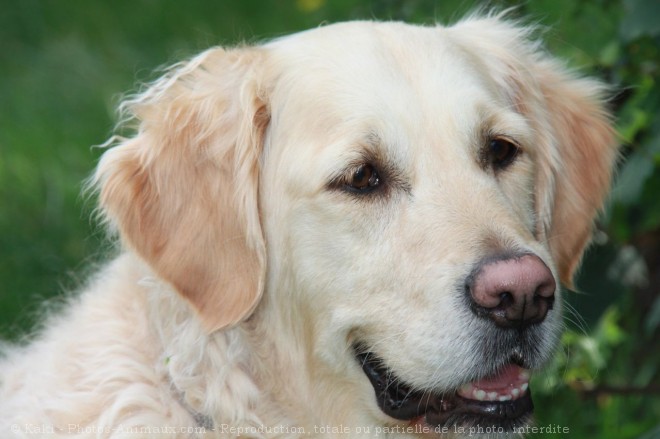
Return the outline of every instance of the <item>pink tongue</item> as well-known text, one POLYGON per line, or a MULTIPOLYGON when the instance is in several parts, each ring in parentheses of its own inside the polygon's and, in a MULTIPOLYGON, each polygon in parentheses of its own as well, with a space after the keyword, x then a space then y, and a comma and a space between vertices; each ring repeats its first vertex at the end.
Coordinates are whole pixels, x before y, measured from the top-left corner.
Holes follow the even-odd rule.
POLYGON ((474 387, 484 390, 492 390, 505 389, 511 387, 517 387, 528 380, 519 376, 525 369, 513 364, 509 364, 495 376, 483 379, 472 383, 474 387))

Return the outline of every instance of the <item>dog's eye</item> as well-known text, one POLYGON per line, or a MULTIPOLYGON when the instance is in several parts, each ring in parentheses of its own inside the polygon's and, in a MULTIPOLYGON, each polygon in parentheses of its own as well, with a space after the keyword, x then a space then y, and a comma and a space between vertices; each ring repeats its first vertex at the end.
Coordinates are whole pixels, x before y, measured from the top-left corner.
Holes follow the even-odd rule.
POLYGON ((380 183, 380 177, 375 167, 369 164, 362 164, 352 174, 348 183, 347 187, 352 190, 358 192, 367 192, 377 187, 380 183))
POLYGON ((518 155, 519 149, 514 143, 507 139, 498 137, 491 140, 488 147, 490 159, 493 166, 496 170, 503 169, 512 164, 518 155))

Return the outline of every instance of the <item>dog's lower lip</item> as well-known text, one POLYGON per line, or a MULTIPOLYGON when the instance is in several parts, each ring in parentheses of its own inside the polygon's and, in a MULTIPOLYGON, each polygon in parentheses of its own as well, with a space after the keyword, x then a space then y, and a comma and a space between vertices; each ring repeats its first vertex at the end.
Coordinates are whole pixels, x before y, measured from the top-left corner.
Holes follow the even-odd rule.
POLYGON ((450 407, 449 411, 442 408, 438 409, 432 408, 425 415, 425 420, 428 425, 445 425, 455 419, 477 418, 495 422, 500 421, 512 421, 523 417, 530 414, 533 410, 533 405, 530 392, 526 392, 526 394, 517 400, 500 402, 498 401, 480 401, 463 398, 457 395, 453 395, 449 398, 443 399, 443 405, 450 407))
POLYGON ((416 391, 398 379, 391 371, 386 368, 381 360, 372 353, 356 347, 356 356, 375 391, 379 406, 384 413, 399 420, 409 420, 422 419, 431 426, 445 425, 460 422, 471 422, 470 419, 478 419, 496 422, 507 422, 522 419, 533 411, 533 405, 527 381, 529 376, 527 371, 512 363, 503 368, 498 375, 467 384, 457 391, 450 394, 434 394, 430 392, 416 391), (506 383, 512 386, 509 390, 502 386, 506 383), (479 392, 489 391, 485 395, 479 392))

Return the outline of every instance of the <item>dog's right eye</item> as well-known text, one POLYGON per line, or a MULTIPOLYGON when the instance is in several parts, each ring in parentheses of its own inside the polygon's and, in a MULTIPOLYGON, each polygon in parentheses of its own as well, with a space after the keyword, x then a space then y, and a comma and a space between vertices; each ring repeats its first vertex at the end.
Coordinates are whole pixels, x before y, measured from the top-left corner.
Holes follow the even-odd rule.
POLYGON ((519 152, 519 148, 511 141, 505 138, 498 137, 491 140, 488 145, 490 160, 493 166, 498 170, 504 169, 514 162, 519 152))
POLYGON ((355 169, 346 185, 346 188, 354 192, 363 193, 373 191, 380 183, 380 177, 374 166, 369 164, 363 164, 355 169))

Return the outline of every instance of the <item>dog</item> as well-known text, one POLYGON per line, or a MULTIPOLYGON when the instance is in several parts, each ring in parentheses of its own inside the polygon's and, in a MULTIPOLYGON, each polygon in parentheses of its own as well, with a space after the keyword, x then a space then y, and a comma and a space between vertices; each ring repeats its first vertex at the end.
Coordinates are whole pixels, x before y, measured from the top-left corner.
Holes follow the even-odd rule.
POLYGON ((562 329, 562 285, 570 286, 609 188, 617 156, 617 144, 602 84, 569 71, 532 38, 530 28, 495 14, 469 17, 449 27, 363 21, 332 24, 253 46, 211 49, 172 68, 144 90, 126 99, 120 110, 135 134, 111 139, 91 181, 99 195, 100 215, 121 241, 121 250, 60 313, 49 317, 39 335, 27 345, 5 347, 0 368, 1 437, 132 438, 462 437, 519 435, 529 423, 533 408, 529 379, 552 355, 562 329))

